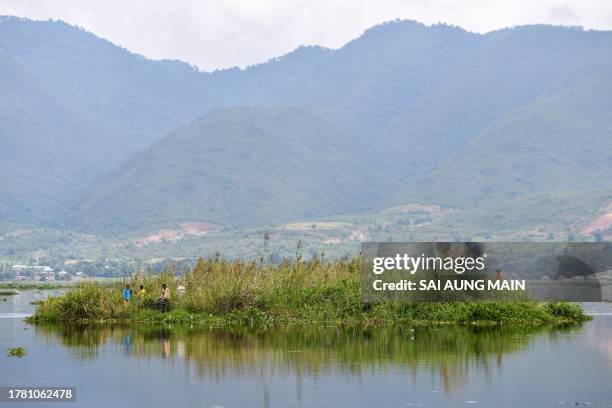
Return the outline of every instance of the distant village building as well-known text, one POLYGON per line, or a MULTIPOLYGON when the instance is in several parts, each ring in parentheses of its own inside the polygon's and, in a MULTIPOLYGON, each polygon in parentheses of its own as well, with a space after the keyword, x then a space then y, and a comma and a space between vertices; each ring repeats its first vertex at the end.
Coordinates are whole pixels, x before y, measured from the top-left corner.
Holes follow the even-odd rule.
POLYGON ((54 269, 49 266, 43 265, 45 266, 33 265, 14 265, 13 264, 12 269, 18 271, 26 271, 30 270, 34 271, 45 272, 54 271, 52 270, 54 269))
POLYGON ((65 281, 71 280, 72 277, 71 276, 67 271, 63 270, 61 271, 59 271, 56 275, 56 279, 60 280, 65 281))
POLYGON ((45 265, 21 265, 14 265, 10 268, 16 275, 14 280, 24 280, 47 281, 51 281, 55 280, 55 275, 54 270, 52 267, 45 265))

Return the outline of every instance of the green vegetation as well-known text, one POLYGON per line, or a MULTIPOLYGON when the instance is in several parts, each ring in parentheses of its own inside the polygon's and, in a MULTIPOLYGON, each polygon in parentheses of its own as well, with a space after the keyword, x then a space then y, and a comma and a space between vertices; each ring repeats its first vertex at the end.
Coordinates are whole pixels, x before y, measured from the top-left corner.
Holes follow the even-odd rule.
POLYGON ((584 314, 580 305, 563 302, 551 302, 546 304, 545 308, 547 312, 556 317, 561 317, 566 318, 572 320, 580 320, 583 318, 584 314))
POLYGON ((19 358, 23 357, 27 354, 25 349, 21 347, 16 347, 18 348, 11 348, 7 349, 7 356, 11 357, 15 357, 19 358))
POLYGON ((0 291, 0 296, 11 296, 19 294, 15 291, 0 291))
POLYGON ((360 324, 377 325, 439 323, 482 324, 539 324, 573 322, 589 319, 579 306, 564 303, 508 302, 490 301, 443 303, 391 302, 366 303, 362 299, 360 293, 360 258, 355 258, 323 263, 318 257, 304 263, 298 258, 298 262, 284 262, 277 266, 253 262, 200 259, 194 269, 176 279, 171 268, 160 275, 147 277, 137 274, 130 282, 134 299, 128 304, 122 300, 122 284, 104 287, 93 283, 78 285, 61 297, 48 299, 38 305, 32 321, 37 322, 94 321, 175 322, 205 323, 209 325, 265 326, 283 324, 360 324), (160 285, 165 282, 171 288, 171 312, 163 313, 156 310, 155 303, 160 293, 160 285), (137 292, 142 283, 147 293, 141 298, 137 292), (176 292, 180 284, 186 289, 182 296, 176 292))

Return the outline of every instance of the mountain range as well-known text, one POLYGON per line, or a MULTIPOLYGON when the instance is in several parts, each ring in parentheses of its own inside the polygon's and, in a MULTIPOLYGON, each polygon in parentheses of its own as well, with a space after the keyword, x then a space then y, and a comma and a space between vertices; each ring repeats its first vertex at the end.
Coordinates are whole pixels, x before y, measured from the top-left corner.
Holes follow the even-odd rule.
POLYGON ((412 21, 394 21, 376 26, 339 49, 305 46, 262 64, 207 73, 179 61, 152 61, 60 21, 39 22, 13 17, 0 17, 0 191, 0 223, 93 231, 123 232, 180 222, 204 222, 230 229, 376 211, 393 206, 415 203, 470 210, 533 195, 606 191, 612 186, 612 32, 543 25, 525 26, 478 34, 447 25, 426 26, 412 21))

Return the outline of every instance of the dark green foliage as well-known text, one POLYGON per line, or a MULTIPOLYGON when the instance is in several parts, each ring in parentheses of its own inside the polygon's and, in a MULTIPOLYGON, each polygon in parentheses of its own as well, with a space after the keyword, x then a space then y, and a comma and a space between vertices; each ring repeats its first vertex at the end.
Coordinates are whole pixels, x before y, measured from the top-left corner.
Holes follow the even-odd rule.
POLYGON ((583 319, 583 312, 581 308, 578 304, 575 304, 563 302, 550 302, 545 307, 546 311, 553 316, 560 318, 564 318, 570 320, 579 320, 583 319))

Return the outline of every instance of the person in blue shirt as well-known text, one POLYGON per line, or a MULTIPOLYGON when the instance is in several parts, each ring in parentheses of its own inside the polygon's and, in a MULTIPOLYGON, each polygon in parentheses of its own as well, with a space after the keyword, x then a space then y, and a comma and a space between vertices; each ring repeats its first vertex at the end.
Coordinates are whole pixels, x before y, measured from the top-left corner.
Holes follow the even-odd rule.
POLYGON ((125 302, 125 303, 129 303, 131 298, 131 295, 130 284, 126 285, 123 291, 123 298, 125 302))

